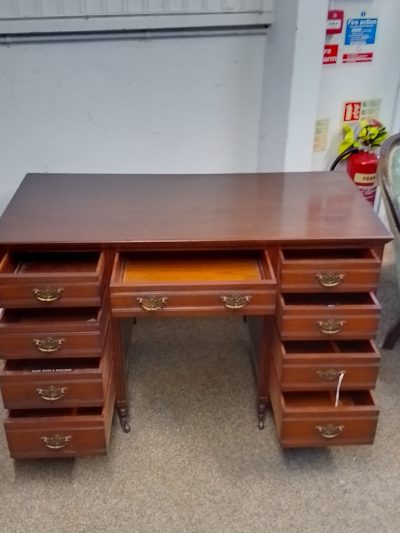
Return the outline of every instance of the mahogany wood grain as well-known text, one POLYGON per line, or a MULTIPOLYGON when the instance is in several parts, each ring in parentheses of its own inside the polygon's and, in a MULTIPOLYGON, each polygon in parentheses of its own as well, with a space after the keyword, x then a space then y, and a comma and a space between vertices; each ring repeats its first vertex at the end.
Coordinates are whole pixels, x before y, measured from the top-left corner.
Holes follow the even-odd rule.
POLYGON ((377 243, 390 241, 391 235, 345 173, 317 172, 260 174, 259 173, 196 175, 34 174, 26 176, 0 220, 0 245, 15 247, 19 245, 57 246, 64 245, 72 247, 101 245, 121 248, 165 249, 246 247, 263 249, 269 243, 316 243, 369 241, 377 243))

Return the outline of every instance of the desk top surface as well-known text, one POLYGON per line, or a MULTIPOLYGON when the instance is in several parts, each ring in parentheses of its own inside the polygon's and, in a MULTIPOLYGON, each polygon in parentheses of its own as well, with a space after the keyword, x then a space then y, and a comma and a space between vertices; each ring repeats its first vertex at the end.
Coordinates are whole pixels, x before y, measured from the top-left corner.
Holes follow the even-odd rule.
POLYGON ((304 173, 169 175, 76 174, 27 174, 0 220, 0 244, 46 245, 50 244, 105 245, 137 245, 145 247, 168 246, 175 243, 182 246, 206 246, 212 243, 247 247, 277 242, 287 243, 356 240, 388 242, 391 235, 348 177, 343 173, 321 172, 304 173))

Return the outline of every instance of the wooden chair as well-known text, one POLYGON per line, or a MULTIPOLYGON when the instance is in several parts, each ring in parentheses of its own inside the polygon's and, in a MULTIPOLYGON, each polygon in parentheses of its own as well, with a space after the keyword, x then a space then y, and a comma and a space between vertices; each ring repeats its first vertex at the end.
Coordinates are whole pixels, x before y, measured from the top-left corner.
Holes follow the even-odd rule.
MULTIPOLYGON (((396 134, 387 139, 382 146, 380 156, 378 167, 378 180, 381 186, 382 194, 391 231, 394 237, 395 258, 398 282, 398 286, 400 290, 400 134, 396 134)), ((383 345, 383 349, 392 349, 400 336, 400 318, 386 335, 383 345)))

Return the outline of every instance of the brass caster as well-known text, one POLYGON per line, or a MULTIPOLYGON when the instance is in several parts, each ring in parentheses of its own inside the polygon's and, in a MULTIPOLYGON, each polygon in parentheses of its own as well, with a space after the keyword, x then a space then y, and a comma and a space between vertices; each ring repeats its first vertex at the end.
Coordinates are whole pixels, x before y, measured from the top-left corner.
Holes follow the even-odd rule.
POLYGON ((130 431, 130 427, 129 422, 127 418, 121 417, 120 420, 120 424, 122 429, 124 433, 129 433, 130 431))
POLYGON ((264 420, 259 420, 258 423, 258 428, 259 430, 263 430, 265 427, 264 420))

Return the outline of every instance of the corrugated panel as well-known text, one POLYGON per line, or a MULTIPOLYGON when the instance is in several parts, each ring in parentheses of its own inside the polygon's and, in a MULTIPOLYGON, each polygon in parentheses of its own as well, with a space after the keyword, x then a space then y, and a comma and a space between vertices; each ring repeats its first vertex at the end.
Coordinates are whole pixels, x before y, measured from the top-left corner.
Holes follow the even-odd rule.
POLYGON ((134 29, 184 27, 202 27, 213 26, 270 24, 272 20, 273 0, 0 0, 0 32, 39 31, 68 31, 81 30, 83 26, 87 29, 134 29))

